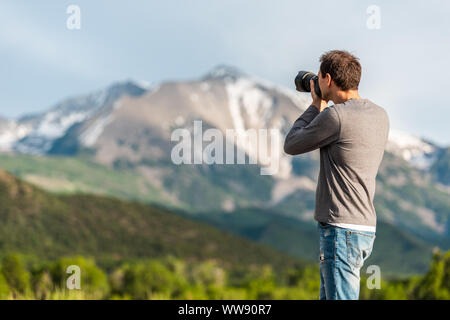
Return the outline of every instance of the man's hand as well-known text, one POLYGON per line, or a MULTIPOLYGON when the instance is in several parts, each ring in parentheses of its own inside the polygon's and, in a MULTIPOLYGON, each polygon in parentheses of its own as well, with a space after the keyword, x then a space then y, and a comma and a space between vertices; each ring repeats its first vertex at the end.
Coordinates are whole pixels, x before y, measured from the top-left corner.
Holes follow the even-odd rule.
POLYGON ((321 112, 327 107, 327 102, 319 97, 318 97, 316 93, 315 94, 314 81, 312 80, 310 80, 311 95, 313 100, 312 104, 321 112))

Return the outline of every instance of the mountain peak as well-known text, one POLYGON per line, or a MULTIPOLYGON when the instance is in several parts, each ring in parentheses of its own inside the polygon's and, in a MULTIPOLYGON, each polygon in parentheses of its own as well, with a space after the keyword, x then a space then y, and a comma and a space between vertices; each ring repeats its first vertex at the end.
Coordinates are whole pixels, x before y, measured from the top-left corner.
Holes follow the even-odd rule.
POLYGON ((128 94, 133 96, 137 96, 141 95, 146 92, 151 88, 149 84, 143 81, 138 81, 130 79, 123 81, 114 83, 107 88, 106 91, 109 94, 113 94, 114 96, 124 94, 128 94))
POLYGON ((235 80, 246 75, 243 71, 236 67, 228 65, 222 64, 216 66, 207 73, 203 78, 204 79, 230 79, 235 80))

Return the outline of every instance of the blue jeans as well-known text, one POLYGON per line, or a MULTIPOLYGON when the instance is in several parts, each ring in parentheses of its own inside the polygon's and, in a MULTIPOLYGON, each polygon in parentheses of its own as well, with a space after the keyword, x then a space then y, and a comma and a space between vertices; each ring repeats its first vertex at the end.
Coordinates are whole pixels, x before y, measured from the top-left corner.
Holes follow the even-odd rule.
POLYGON ((319 299, 324 300, 356 300, 359 298, 360 284, 360 270, 364 262, 371 254, 375 237, 375 232, 362 231, 337 227, 332 225, 318 222, 318 227, 320 235, 320 295, 319 299))

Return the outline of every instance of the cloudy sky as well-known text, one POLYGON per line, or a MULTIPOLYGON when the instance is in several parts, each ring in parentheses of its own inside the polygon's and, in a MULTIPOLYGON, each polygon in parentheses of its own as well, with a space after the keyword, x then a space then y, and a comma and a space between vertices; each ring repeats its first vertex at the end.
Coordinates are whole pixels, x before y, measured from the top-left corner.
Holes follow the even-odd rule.
POLYGON ((161 1, 43 0, 37 1, 3 0, 0 4, 0 57, 2 74, 0 78, 1 116, 13 118, 23 114, 45 110, 63 98, 101 88, 113 82, 128 79, 144 80, 153 83, 169 80, 181 80, 199 77, 218 64, 233 65, 248 73, 291 87, 297 71, 301 69, 317 71, 319 65, 318 58, 324 51, 332 49, 346 49, 357 55, 363 66, 363 75, 360 87, 362 96, 372 100, 385 108, 389 113, 392 127, 445 144, 450 144, 450 104, 447 97, 442 96, 450 86, 450 61, 450 1, 363 1, 237 0, 167 0, 161 1), (70 4, 77 4, 81 10, 81 30, 70 30, 65 26, 69 15, 65 12, 70 4), (366 22, 372 16, 367 10, 372 4, 380 8, 380 29, 369 29, 366 22))

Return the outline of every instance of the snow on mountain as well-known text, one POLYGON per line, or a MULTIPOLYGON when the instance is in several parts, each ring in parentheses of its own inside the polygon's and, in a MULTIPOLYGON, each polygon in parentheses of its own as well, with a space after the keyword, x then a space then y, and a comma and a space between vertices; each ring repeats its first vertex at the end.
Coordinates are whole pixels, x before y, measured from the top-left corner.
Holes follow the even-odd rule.
POLYGON ((44 154, 50 150, 55 140, 61 137, 74 125, 90 119, 103 109, 108 108, 123 95, 139 96, 151 89, 150 85, 143 82, 126 81, 114 84, 107 88, 87 95, 66 99, 52 108, 48 111, 37 114, 25 116, 16 121, 12 121, 8 124, 0 124, 0 147, 2 151, 16 151, 21 153, 38 154, 44 154))
POLYGON ((442 148, 423 139, 400 130, 391 129, 389 135, 388 143, 386 149, 388 151, 400 157, 409 162, 416 167, 423 169, 428 169, 433 164, 436 159, 438 151, 442 148))
POLYGON ((233 81, 243 77, 248 77, 248 75, 237 67, 226 65, 218 65, 212 69, 205 75, 204 75, 202 79, 206 81, 211 80, 216 80, 220 79, 222 80, 233 81))
POLYGON ((245 73, 236 67, 224 65, 219 65, 211 70, 207 75, 203 77, 204 80, 219 79, 225 80, 228 84, 232 84, 234 82, 239 83, 245 88, 251 87, 260 89, 264 91, 272 90, 288 97, 292 102, 295 105, 303 112, 309 105, 311 101, 309 94, 305 93, 299 93, 292 89, 278 85, 267 80, 251 75, 245 73))
POLYGON ((79 140, 81 144, 87 147, 93 147, 96 142, 98 138, 104 130, 105 126, 109 124, 113 119, 112 111, 120 107, 120 101, 115 102, 111 111, 106 113, 106 115, 102 115, 96 119, 94 123, 81 133, 79 140))
POLYGON ((5 152, 10 151, 14 143, 18 140, 24 137, 30 132, 30 128, 24 125, 19 124, 13 120, 4 119, 0 119, 0 151, 5 152))
POLYGON ((289 177, 292 169, 290 157, 284 154, 282 149, 284 136, 291 124, 292 117, 300 111, 304 111, 310 103, 309 99, 306 94, 296 94, 293 90, 278 86, 268 81, 252 76, 248 75, 236 68, 222 65, 217 67, 207 74, 203 79, 204 81, 219 80, 224 82, 227 95, 229 112, 231 116, 233 124, 233 128, 238 135, 237 146, 245 151, 252 160, 257 161, 261 158, 258 148, 262 142, 258 141, 258 146, 248 143, 250 134, 249 129, 270 129, 274 134, 266 147, 271 150, 271 144, 276 142, 272 139, 278 140, 279 169, 275 176, 279 178, 285 179, 289 177), (279 103, 282 98, 286 99, 288 103, 279 103), (290 105, 294 106, 298 109, 286 107, 290 105))

